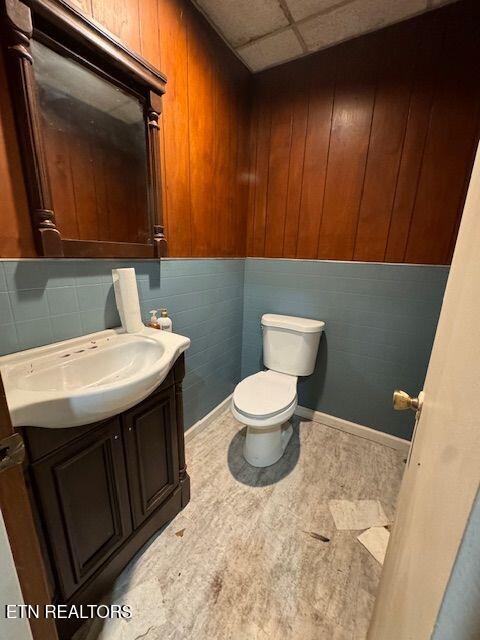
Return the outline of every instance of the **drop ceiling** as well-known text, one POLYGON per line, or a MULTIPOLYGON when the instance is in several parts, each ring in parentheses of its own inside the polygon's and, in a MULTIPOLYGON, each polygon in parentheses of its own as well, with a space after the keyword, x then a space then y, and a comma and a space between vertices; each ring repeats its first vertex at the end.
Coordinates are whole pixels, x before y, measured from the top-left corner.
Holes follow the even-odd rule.
POLYGON ((450 0, 192 0, 226 42, 251 71, 256 72, 308 54, 369 32, 376 30, 454 1, 450 0))

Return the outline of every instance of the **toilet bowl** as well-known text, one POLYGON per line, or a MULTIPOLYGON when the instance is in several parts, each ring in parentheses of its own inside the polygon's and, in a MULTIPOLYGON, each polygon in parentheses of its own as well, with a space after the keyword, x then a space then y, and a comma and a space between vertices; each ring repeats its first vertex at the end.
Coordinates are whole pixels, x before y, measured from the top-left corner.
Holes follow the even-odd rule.
POLYGON ((266 370, 245 378, 235 389, 232 400, 232 413, 236 419, 248 427, 243 450, 245 459, 253 466, 260 467, 268 466, 278 461, 283 454, 293 432, 292 425, 281 428, 293 415, 297 406, 297 395, 296 391, 297 377, 273 371, 266 370))
POLYGON ((265 467, 273 464, 281 458, 293 433, 292 425, 288 422, 295 412, 297 405, 297 384, 298 376, 309 375, 313 372, 321 333, 325 325, 323 321, 272 314, 265 314, 262 318, 264 363, 268 369, 249 376, 237 385, 232 396, 231 410, 234 417, 247 426, 247 430, 243 450, 244 456, 248 463, 256 467, 265 467))

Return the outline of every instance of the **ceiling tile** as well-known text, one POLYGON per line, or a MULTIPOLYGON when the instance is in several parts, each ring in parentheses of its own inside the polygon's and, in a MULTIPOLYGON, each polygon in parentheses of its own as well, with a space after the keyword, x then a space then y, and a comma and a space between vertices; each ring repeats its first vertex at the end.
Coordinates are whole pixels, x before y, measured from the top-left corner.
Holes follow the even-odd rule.
POLYGON ((289 24, 277 0, 196 0, 196 4, 200 7, 223 35, 232 47, 237 47, 243 45, 256 38, 272 32, 289 24))
POLYGON ((239 49, 238 53, 241 57, 252 70, 257 71, 280 63, 295 57, 302 55, 303 51, 298 39, 292 29, 287 30, 268 36, 239 49))
POLYGON ((333 6, 340 4, 345 4, 345 0, 285 0, 295 22, 296 21, 301 20, 325 10, 329 9, 333 6))
POLYGON ((317 16, 297 26, 309 49, 313 51, 372 30, 379 29, 387 25, 403 19, 425 10, 427 0, 374 0, 356 0, 326 14, 317 16))

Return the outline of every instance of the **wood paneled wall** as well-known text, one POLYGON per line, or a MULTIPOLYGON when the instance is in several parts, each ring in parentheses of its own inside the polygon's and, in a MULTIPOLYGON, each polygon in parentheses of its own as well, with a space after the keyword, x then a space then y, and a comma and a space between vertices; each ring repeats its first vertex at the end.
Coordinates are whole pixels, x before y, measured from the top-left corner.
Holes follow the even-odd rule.
MULTIPOLYGON (((463 0, 450 6, 252 77, 187 0, 70 0, 79 9, 105 27, 168 75, 162 122, 164 212, 171 256, 261 256, 428 263, 450 262, 479 130, 480 95, 479 4, 474 0, 463 0)), ((0 58, 0 192, 1 196, 0 257, 35 256, 3 62, 0 58)))
POLYGON ((249 203, 247 255, 256 256, 444 264, 450 262, 479 133, 480 97, 480 4, 474 0, 463 1, 255 76, 251 148, 253 177, 249 203))
MULTIPOLYGON (((250 74, 220 39, 188 0, 70 0, 71 4, 98 22, 167 75, 168 80, 162 123, 164 212, 170 256, 245 256, 245 233, 248 197, 248 143, 250 74)), ((6 84, 4 63, 0 58, 0 191, 1 195, 0 257, 26 257, 35 255, 12 115, 6 84)))
POLYGON ((4 62, 2 54, 2 49, 0 46, 0 257, 32 257, 36 255, 33 243, 33 239, 21 164, 16 137, 14 120, 8 93, 4 62))

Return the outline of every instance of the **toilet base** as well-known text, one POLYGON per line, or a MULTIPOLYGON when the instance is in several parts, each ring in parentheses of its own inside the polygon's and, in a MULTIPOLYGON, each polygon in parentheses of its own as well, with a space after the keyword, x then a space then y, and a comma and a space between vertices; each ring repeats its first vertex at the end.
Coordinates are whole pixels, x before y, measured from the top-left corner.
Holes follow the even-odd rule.
POLYGON ((293 427, 290 421, 285 423, 266 428, 257 428, 252 426, 248 426, 243 448, 243 454, 247 462, 254 467, 267 467, 277 462, 282 456, 293 434, 293 427))

